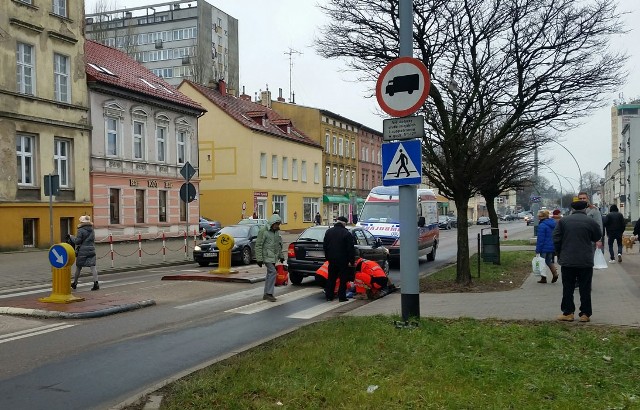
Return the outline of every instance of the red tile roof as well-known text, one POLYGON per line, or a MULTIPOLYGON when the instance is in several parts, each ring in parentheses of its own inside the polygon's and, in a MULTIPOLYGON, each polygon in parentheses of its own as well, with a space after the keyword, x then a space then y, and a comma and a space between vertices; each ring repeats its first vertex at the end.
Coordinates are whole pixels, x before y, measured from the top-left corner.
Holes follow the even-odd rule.
POLYGON ((229 94, 222 95, 218 89, 214 89, 185 79, 182 83, 187 83, 196 89, 206 98, 226 113, 244 126, 253 130, 267 133, 278 137, 316 147, 321 148, 321 145, 311 139, 300 130, 292 126, 289 134, 277 125, 291 124, 291 121, 281 116, 273 110, 266 107, 261 104, 239 98, 229 94), (263 116, 266 115, 268 121, 263 122, 257 122, 254 118, 263 116))
POLYGON ((88 83, 95 82, 103 83, 173 103, 204 111, 201 105, 194 101, 161 78, 155 75, 148 69, 121 51, 87 39, 85 43, 85 58, 87 79, 88 83), (107 69, 108 71, 100 70, 95 67, 107 69), (142 79, 155 87, 146 84, 142 79), (108 72, 115 74, 111 76, 108 72))

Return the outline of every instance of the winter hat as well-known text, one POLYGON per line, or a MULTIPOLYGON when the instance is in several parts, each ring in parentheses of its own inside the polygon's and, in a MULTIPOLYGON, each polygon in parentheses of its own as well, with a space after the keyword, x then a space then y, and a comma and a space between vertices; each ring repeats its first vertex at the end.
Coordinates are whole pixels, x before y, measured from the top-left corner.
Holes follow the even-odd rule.
POLYGON ((79 217, 79 222, 82 223, 91 223, 91 217, 88 215, 83 215, 79 217))
POLYGON ((553 215, 556 216, 561 214, 561 211, 559 209, 555 209, 553 212, 553 215))
POLYGON ((571 203, 571 208, 575 210, 583 210, 587 208, 588 206, 587 202, 585 201, 575 201, 571 203))
POLYGON ((339 216, 338 218, 337 216, 337 221, 341 222, 345 224, 349 221, 348 220, 347 218, 343 216, 339 216))

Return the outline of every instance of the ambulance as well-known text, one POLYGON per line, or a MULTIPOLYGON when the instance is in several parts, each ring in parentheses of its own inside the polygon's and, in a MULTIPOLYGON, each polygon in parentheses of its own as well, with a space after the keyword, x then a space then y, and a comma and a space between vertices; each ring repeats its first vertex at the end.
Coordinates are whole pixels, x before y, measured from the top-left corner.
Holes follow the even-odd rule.
MULTIPOLYGON (((383 245, 390 251, 390 260, 399 261, 400 255, 400 242, 401 236, 399 218, 399 186, 377 186, 372 189, 368 195, 358 219, 358 225, 367 230, 382 241, 383 245)), ((439 229, 436 193, 430 189, 417 189, 417 198, 416 221, 418 225, 418 257, 426 256, 428 262, 435 260, 439 239, 439 229)))

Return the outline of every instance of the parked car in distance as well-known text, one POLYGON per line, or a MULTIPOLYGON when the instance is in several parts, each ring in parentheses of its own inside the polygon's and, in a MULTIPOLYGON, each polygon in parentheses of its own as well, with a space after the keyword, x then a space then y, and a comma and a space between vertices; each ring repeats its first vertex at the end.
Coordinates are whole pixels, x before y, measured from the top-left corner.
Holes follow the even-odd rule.
POLYGON ((444 215, 440 215, 438 218, 438 224, 440 229, 449 230, 452 228, 451 220, 449 216, 444 215))
POLYGON ((267 224, 269 220, 265 219, 257 219, 247 218, 243 218, 237 223, 238 225, 249 224, 259 224, 257 225, 263 226, 267 224))
POLYGON ((199 220, 199 226, 200 234, 202 235, 206 233, 206 237, 211 237, 215 235, 222 227, 220 221, 215 221, 205 217, 201 216, 199 220))
POLYGON ((523 218, 526 223, 527 226, 534 225, 533 215, 529 214, 525 216, 523 218))
POLYGON ((505 221, 511 221, 519 219, 517 215, 515 214, 505 214, 507 215, 502 215, 500 218, 500 220, 505 221))
POLYGON ((449 222, 452 228, 457 228, 457 216, 448 216, 449 220, 449 222))
MULTIPOLYGON (((313 226, 302 232, 297 239, 288 246, 288 261, 287 259, 289 278, 292 284, 299 285, 305 277, 311 276, 315 277, 317 271, 326 260, 323 248, 323 242, 325 233, 331 227, 327 226, 313 226)), ((388 275, 389 272, 389 252, 382 244, 381 240, 373 236, 372 234, 360 227, 352 227, 347 227, 353 236, 355 244, 356 255, 362 258, 377 262, 388 275)))
POLYGON ((479 216, 476 222, 477 225, 489 225, 490 223, 490 218, 486 216, 479 216))
POLYGON ((232 262, 240 263, 246 265, 250 264, 255 258, 255 243, 261 226, 257 224, 243 224, 241 225, 230 225, 220 229, 214 237, 206 240, 194 246, 193 255, 194 261, 201 266, 207 266, 211 263, 217 263, 219 251, 216 242, 217 238, 222 234, 231 235, 234 239, 234 245, 231 251, 231 256, 232 262))

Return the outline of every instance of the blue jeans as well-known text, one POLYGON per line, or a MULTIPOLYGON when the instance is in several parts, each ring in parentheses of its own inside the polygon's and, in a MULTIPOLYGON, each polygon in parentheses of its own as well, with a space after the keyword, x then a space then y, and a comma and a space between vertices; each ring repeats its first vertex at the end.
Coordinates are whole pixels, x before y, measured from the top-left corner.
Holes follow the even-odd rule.
POLYGON ((611 260, 615 259, 614 256, 613 245, 614 241, 617 241, 618 249, 618 254, 622 254, 623 245, 622 244, 622 233, 618 234, 607 234, 609 251, 611 260))

